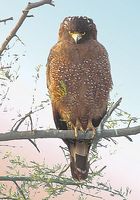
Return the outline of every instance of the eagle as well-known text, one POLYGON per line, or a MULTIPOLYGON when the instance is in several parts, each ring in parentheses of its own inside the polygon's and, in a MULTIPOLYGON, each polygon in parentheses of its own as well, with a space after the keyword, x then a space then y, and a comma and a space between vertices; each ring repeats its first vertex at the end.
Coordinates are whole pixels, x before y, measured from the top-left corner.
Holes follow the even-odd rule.
POLYGON ((70 164, 72 177, 80 181, 87 178, 90 165, 88 159, 89 150, 93 140, 78 140, 77 133, 81 130, 85 135, 87 131, 92 130, 94 135, 96 134, 96 130, 107 111, 107 107, 109 98, 109 94, 112 87, 112 81, 110 69, 110 64, 107 52, 105 48, 97 39, 97 31, 96 26, 92 19, 85 16, 73 16, 71 17, 66 17, 60 25, 58 42, 51 49, 48 57, 46 74, 47 78, 47 85, 51 101, 54 121, 57 129, 62 130, 67 130, 69 129, 74 130, 75 139, 65 139, 63 140, 67 146, 70 153, 70 164))

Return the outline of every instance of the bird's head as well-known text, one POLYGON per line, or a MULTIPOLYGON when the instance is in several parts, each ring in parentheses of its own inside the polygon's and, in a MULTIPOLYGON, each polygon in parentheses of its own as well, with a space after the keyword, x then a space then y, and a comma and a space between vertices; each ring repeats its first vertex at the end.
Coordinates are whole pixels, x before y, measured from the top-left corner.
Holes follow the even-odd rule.
POLYGON ((96 26, 93 22, 93 20, 87 17, 78 16, 75 16, 71 17, 66 17, 62 23, 61 22, 59 33, 59 39, 67 40, 72 41, 78 44, 82 43, 87 40, 92 39, 96 40, 97 38, 97 33, 96 26))

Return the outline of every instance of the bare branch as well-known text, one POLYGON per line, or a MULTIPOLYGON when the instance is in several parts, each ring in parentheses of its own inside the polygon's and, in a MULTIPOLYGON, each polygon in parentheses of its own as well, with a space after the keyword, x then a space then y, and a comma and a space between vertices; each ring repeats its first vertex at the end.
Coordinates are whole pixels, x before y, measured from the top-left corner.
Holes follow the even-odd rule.
MULTIPOLYGON (((28 113, 23 117, 16 122, 12 128, 11 131, 18 131, 18 129, 22 123, 27 119, 25 118, 29 118, 31 127, 31 131, 33 131, 33 124, 31 114, 35 113, 32 111, 31 111, 28 113)), ((40 151, 38 147, 37 147, 36 143, 29 138, 28 140, 32 143, 37 150, 39 153, 40 151)))
MULTIPOLYGON (((75 133, 71 130, 62 130, 51 129, 47 130, 42 130, 24 131, 12 131, 4 133, 0 133, 0 141, 18 140, 25 139, 30 139, 47 138, 51 138, 70 139, 75 139, 74 134, 75 133)), ((136 135, 140 133, 140 126, 136 126, 134 127, 125 128, 119 129, 104 129, 101 133, 97 131, 96 132, 96 139, 106 138, 117 137, 124 137, 132 135, 136 135)), ((80 131, 78 133, 78 137, 77 139, 81 140, 85 139, 85 140, 89 139, 93 139, 93 132, 91 131, 84 133, 80 131)))
POLYGON ((34 3, 30 3, 29 1, 27 8, 26 6, 27 10, 28 10, 38 7, 39 7, 45 4, 49 4, 53 6, 55 6, 52 0, 41 0, 39 1, 34 3))
POLYGON ((27 15, 28 18, 33 17, 35 16, 33 15, 27 15))
POLYGON ((2 20, 0 20, 0 23, 4 22, 5 23, 10 20, 13 20, 13 17, 10 17, 2 20))
POLYGON ((120 99, 110 107, 110 108, 100 123, 99 127, 98 128, 99 131, 101 132, 103 129, 105 123, 111 115, 114 110, 119 106, 122 100, 122 98, 118 98, 120 99))
POLYGON ((0 47, 0 55, 2 55, 3 51, 6 50, 6 47, 11 40, 16 34, 18 30, 21 26, 26 18, 26 17, 30 16, 28 14, 31 9, 47 4, 54 6, 53 1, 51 0, 42 0, 34 3, 30 3, 30 1, 28 4, 22 12, 22 14, 18 21, 14 27, 8 35, 0 47))

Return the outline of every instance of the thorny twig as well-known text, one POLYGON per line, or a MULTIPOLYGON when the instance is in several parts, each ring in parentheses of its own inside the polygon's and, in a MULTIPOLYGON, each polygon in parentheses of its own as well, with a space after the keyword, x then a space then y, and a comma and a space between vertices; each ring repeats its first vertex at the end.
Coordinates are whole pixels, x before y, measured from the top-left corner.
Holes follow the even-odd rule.
MULTIPOLYGON (((92 190, 94 189, 98 191, 102 191, 109 192, 113 195, 117 195, 123 197, 124 197, 125 194, 121 191, 112 189, 111 187, 106 184, 98 182, 97 181, 97 185, 93 185, 92 183, 89 183, 86 181, 81 182, 75 181, 70 178, 60 177, 56 175, 51 176, 51 178, 47 177, 42 179, 42 177, 36 176, 37 177, 25 176, 0 176, 0 181, 10 181, 14 182, 21 181, 34 182, 34 181, 38 182, 42 182, 43 185, 43 182, 46 186, 46 183, 50 183, 62 185, 69 189, 74 191, 82 193, 81 192, 78 188, 82 188, 82 190, 83 194, 88 195, 94 197, 96 197, 93 195, 88 193, 84 193, 83 189, 84 187, 90 190, 92 189, 92 190), (71 186, 75 186, 76 188, 71 188, 71 186)), ((100 199, 102 199, 101 196, 100 199)), ((48 177, 48 174, 47 175, 48 177)))
POLYGON ((24 200, 26 200, 26 198, 22 190, 16 181, 13 181, 14 183, 17 187, 24 200))

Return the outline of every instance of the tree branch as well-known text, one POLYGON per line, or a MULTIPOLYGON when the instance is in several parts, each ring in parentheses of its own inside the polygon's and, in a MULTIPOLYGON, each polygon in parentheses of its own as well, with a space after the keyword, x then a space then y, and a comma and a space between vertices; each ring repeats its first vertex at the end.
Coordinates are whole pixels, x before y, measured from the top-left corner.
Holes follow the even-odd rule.
POLYGON ((22 14, 15 26, 8 35, 0 47, 0 55, 2 55, 3 51, 6 50, 6 47, 11 40, 16 34, 18 30, 21 26, 26 18, 26 17, 30 16, 28 14, 31 9, 47 4, 54 6, 53 1, 51 0, 42 0, 34 3, 30 3, 30 1, 28 4, 22 12, 22 14))
MULTIPOLYGON (((14 182, 21 181, 28 181, 26 182, 30 181, 28 182, 37 181, 42 181, 40 177, 36 177, 24 176, 0 176, 0 181, 10 181, 14 182)), ((50 178, 46 179, 48 178, 45 179, 44 177, 43 181, 46 182, 52 182, 58 184, 64 184, 64 180, 65 180, 65 184, 68 185, 78 185, 76 186, 82 185, 82 181, 81 183, 77 182, 76 182, 73 180, 68 178, 54 177, 52 176, 50 180, 50 178)))
MULTIPOLYGON (((118 190, 110 188, 110 185, 105 184, 98 182, 97 181, 97 186, 87 182, 88 181, 82 182, 84 181, 80 182, 78 180, 78 182, 70 178, 60 177, 55 177, 51 176, 51 178, 43 177, 43 179, 39 177, 21 176, 20 177, 16 176, 0 176, 0 181, 10 181, 15 182, 19 181, 34 182, 34 181, 37 182, 45 183, 45 187, 46 187, 46 183, 60 184, 61 185, 66 186, 67 189, 73 190, 77 192, 79 192, 83 194, 87 194, 88 196, 97 197, 93 195, 90 195, 89 193, 85 193, 82 191, 75 188, 68 187, 71 186, 77 186, 75 187, 83 189, 85 187, 89 189, 87 190, 92 190, 93 192, 93 189, 97 190, 97 192, 102 191, 108 192, 114 196, 115 195, 122 197, 124 198, 122 199, 127 199, 124 197, 128 195, 127 193, 129 192, 127 188, 127 192, 125 194, 122 190, 118 190)), ((98 198, 102 199, 103 198, 98 197, 98 198)))
POLYGON ((24 200, 26 200, 26 198, 22 190, 16 181, 13 181, 17 187, 19 192, 22 196, 24 200))
POLYGON ((0 20, 0 23, 4 22, 5 23, 10 20, 13 20, 13 17, 10 17, 2 20, 0 20))
MULTIPOLYGON (((69 139, 73 139, 75 138, 74 133, 72 130, 63 130, 49 129, 47 130, 42 130, 24 131, 12 131, 4 133, 0 133, 0 141, 20 140, 23 139, 31 139, 48 138, 52 138, 69 139)), ((104 138, 119 137, 124 137, 132 135, 136 135, 140 133, 140 126, 136 126, 134 127, 125 128, 119 129, 105 129, 100 133, 97 129, 95 138, 98 139, 104 138)), ((80 131, 78 133, 78 138, 76 138, 80 140, 84 139, 86 140, 89 139, 93 139, 93 132, 91 131, 84 133, 80 131)))
POLYGON ((118 98, 120 99, 110 107, 110 108, 101 121, 99 127, 98 126, 99 131, 102 131, 104 127, 105 122, 106 122, 111 115, 114 110, 119 106, 122 100, 122 98, 118 98))

